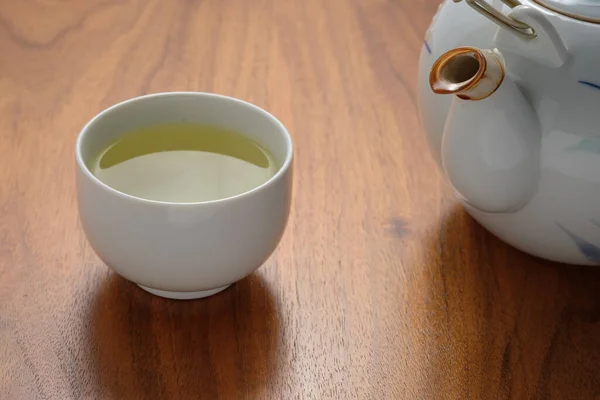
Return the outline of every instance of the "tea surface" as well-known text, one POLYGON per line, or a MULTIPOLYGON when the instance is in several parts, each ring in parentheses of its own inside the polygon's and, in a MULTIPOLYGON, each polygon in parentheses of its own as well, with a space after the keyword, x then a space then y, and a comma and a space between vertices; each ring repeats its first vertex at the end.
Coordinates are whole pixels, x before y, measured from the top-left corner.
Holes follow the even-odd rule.
POLYGON ((176 124, 151 125, 125 133, 103 150, 90 165, 91 172, 102 181, 117 190, 138 197, 158 201, 187 203, 217 200, 241 194, 263 184, 275 174, 278 168, 271 154, 249 138, 240 133, 209 125, 191 124, 176 124))

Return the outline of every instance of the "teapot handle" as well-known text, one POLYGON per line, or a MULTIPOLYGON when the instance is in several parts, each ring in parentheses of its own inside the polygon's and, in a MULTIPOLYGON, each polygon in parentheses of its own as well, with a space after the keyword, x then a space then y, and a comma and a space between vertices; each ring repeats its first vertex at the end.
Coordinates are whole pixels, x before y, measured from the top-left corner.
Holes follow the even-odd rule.
POLYGON ((537 9, 529 6, 521 5, 510 10, 507 17, 514 20, 518 20, 531 27, 537 36, 532 40, 524 40, 510 33, 505 29, 498 29, 495 36, 495 40, 496 46, 506 53, 512 53, 539 63, 552 68, 558 68, 564 65, 569 58, 569 54, 565 45, 555 27, 543 13, 537 9))
MULTIPOLYGON (((468 5, 476 11, 492 21, 501 27, 507 29, 522 38, 528 40, 535 39, 537 35, 534 29, 527 24, 509 16, 503 14, 497 10, 485 0, 464 0, 468 5)), ((523 4, 518 0, 500 0, 505 4, 512 9, 523 4)), ((463 0, 454 0, 455 4, 463 0)))
MULTIPOLYGON (((499 0, 510 8, 508 14, 504 15, 485 0, 464 0, 473 9, 494 22, 499 26, 495 39, 496 45, 504 52, 517 54, 553 68, 561 67, 568 60, 568 52, 560 36, 550 21, 537 9, 522 4, 520 0, 499 0)), ((463 0, 453 0, 456 4, 463 0)))

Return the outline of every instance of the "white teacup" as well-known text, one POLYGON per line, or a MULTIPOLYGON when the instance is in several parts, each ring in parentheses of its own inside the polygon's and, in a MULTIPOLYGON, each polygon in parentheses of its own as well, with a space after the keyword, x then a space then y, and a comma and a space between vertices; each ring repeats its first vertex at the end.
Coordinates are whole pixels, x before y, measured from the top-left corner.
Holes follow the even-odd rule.
POLYGON ((188 92, 154 94, 135 98, 110 107, 93 118, 80 132, 76 145, 78 203, 81 222, 90 244, 103 262, 120 275, 155 295, 176 299, 189 299, 205 297, 219 292, 253 272, 267 260, 278 245, 285 230, 291 205, 293 144, 289 134, 281 122, 263 109, 243 101, 215 94, 188 92), (117 191, 96 178, 86 164, 97 154, 118 136, 145 125, 171 122, 189 122, 215 125, 243 133, 271 152, 281 166, 275 175, 265 183, 247 192, 233 197, 206 202, 192 203, 168 203, 139 198, 117 191))

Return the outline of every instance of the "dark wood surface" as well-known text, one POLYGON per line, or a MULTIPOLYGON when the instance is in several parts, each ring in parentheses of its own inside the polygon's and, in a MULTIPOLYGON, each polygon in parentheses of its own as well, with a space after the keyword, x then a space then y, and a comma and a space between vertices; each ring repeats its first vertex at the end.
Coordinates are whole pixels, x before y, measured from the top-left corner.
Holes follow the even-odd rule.
POLYGON ((426 27, 437 7, 437 0, 85 0, 0 0, 0 399, 251 399, 600 399, 600 272, 595 269, 552 264, 525 255, 505 245, 477 225, 458 206, 431 160, 416 114, 417 61, 426 27), (297 150, 294 206, 286 234, 277 252, 259 271, 220 294, 204 300, 180 302, 153 297, 108 270, 91 250, 79 226, 74 189, 74 140, 87 119, 111 104, 140 94, 175 90, 211 91, 239 97, 269 109, 290 128, 297 150))

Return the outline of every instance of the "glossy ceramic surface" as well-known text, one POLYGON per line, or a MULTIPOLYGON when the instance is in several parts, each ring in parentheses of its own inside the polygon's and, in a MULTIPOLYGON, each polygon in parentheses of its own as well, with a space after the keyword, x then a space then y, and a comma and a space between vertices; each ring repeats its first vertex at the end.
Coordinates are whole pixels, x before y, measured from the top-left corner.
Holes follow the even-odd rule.
POLYGON ((293 148, 290 135, 281 123, 265 111, 248 103, 227 97, 204 93, 163 93, 136 98, 109 108, 90 121, 80 133, 76 146, 78 202, 82 226, 91 245, 102 260, 117 273, 148 291, 159 296, 180 299, 198 298, 214 294, 246 276, 263 264, 276 248, 284 232, 290 209, 292 186, 292 168, 293 148), (91 174, 84 161, 100 151, 106 144, 120 134, 147 124, 172 122, 181 121, 213 124, 242 132, 269 150, 282 166, 274 177, 261 186, 238 196, 210 202, 181 204, 152 201, 127 195, 110 188, 91 174))
MULTIPOLYGON (((481 49, 498 49, 505 57, 507 80, 501 87, 514 84, 514 88, 506 88, 490 96, 486 104, 471 105, 466 112, 474 123, 463 123, 464 135, 471 136, 462 155, 465 159, 478 160, 482 165, 491 166, 513 153, 517 142, 525 143, 532 130, 532 119, 541 132, 537 153, 539 174, 533 192, 526 202, 511 210, 486 209, 485 204, 474 204, 462 195, 458 195, 468 212, 484 226, 502 239, 525 252, 551 260, 576 264, 600 264, 600 131, 597 127, 600 123, 600 25, 584 22, 547 9, 532 1, 523 1, 524 5, 511 10, 500 1, 489 1, 499 10, 535 27, 538 38, 530 41, 523 40, 478 14, 466 4, 446 0, 440 7, 427 33, 421 53, 419 69, 419 111, 432 153, 440 167, 444 170, 444 129, 449 119, 450 109, 456 96, 434 94, 429 83, 430 71, 435 61, 446 52, 457 47, 470 46, 481 49), (485 134, 492 126, 510 134, 497 136, 493 148, 485 148, 485 134), (532 111, 521 115, 509 106, 522 100, 532 111)), ((469 177, 463 175, 470 186, 491 194, 499 181, 469 177)), ((462 166, 466 172, 470 166, 477 168, 477 164, 462 166)))
POLYGON ((596 23, 600 21, 600 2, 597 0, 534 0, 547 8, 571 17, 596 23))

